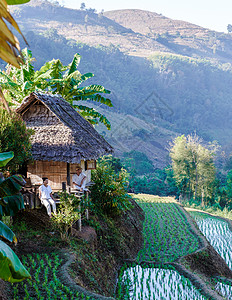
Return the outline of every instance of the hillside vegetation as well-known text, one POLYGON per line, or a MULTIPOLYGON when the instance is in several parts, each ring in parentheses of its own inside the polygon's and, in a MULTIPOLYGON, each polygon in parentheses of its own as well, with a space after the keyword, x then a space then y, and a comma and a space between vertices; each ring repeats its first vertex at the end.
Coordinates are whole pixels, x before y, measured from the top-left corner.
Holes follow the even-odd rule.
MULTIPOLYGON (((195 131, 208 142, 217 139, 227 153, 231 151, 230 137, 231 133, 231 78, 232 38, 230 34, 216 32, 182 21, 173 20, 152 12, 137 10, 124 10, 107 12, 98 14, 88 10, 71 10, 44 0, 34 0, 27 4, 12 9, 14 15, 25 34, 33 54, 36 58, 35 66, 38 68, 47 61, 58 57, 64 64, 68 63, 76 52, 82 54, 82 61, 80 67, 80 72, 90 71, 94 73, 97 81, 111 91, 111 99, 114 105, 113 113, 124 114, 119 118, 112 118, 115 123, 113 127, 119 127, 124 116, 129 115, 129 121, 141 120, 141 127, 133 129, 142 129, 150 133, 143 141, 152 144, 150 150, 145 152, 148 156, 149 151, 158 157, 158 162, 153 158, 154 167, 164 166, 167 154, 165 149, 172 138, 178 133, 183 133, 187 134, 195 131), (160 127, 160 131, 169 133, 161 137, 152 131, 160 127), (159 143, 164 149, 163 154, 159 153, 159 143), (154 137, 155 143, 150 142, 154 137)), ((118 153, 123 153, 128 146, 132 150, 137 150, 137 144, 132 141, 136 138, 137 130, 129 142, 116 141, 118 153)), ((110 111, 105 111, 105 115, 109 118, 110 111)), ((137 127, 138 122, 136 121, 133 127, 137 127)), ((145 149, 144 145, 138 150, 145 149)))

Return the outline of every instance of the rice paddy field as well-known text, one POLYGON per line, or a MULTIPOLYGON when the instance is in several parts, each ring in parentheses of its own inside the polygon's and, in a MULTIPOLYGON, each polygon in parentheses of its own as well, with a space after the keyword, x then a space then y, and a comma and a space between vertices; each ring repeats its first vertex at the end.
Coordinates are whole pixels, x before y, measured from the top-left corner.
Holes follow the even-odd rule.
POLYGON ((169 197, 164 198, 148 195, 140 195, 136 200, 137 202, 145 212, 145 218, 143 231, 144 239, 144 245, 138 255, 138 262, 145 261, 154 261, 157 263, 173 262, 183 256, 194 252, 199 249, 199 238, 191 229, 190 225, 177 203, 174 202, 173 198, 169 197))
MULTIPOLYGON (((218 252, 225 261, 232 271, 232 233, 226 221, 216 217, 203 213, 196 211, 189 211, 190 215, 194 218, 197 223, 199 228, 204 235, 217 252, 218 252)), ((221 281, 216 283, 216 290, 220 292, 225 298, 231 300, 232 298, 232 284, 228 282, 223 282, 221 281)))
POLYGON ((173 299, 187 300, 191 299, 198 300, 209 299, 202 295, 201 295, 200 291, 194 287, 190 280, 181 275, 174 269, 170 266, 155 268, 147 267, 143 267, 137 264, 137 266, 125 269, 120 275, 119 281, 118 292, 118 299, 132 300, 148 299, 153 300, 160 299, 175 300, 173 299))
MULTIPOLYGON (((180 274, 172 264, 174 262, 183 256, 194 252, 200 248, 200 240, 191 227, 186 216, 173 198, 162 198, 150 195, 136 195, 136 200, 145 213, 145 218, 143 230, 144 238, 144 244, 137 257, 136 263, 124 266, 120 271, 118 279, 117 289, 114 298, 121 300, 195 300, 214 299, 208 297, 187 278, 180 274)), ((74 290, 60 280, 60 276, 61 268, 64 263, 63 258, 57 253, 45 254, 47 253, 33 254, 23 256, 22 261, 32 275, 33 280, 27 280, 17 284, 12 285, 13 293, 13 299, 17 300, 36 299, 42 300, 53 299, 95 299, 75 290, 74 290)), ((200 229, 212 245, 225 260, 231 269, 232 267, 232 235, 230 230, 226 221, 197 212, 191 212, 192 217, 195 219, 200 229)), ((222 280, 215 282, 215 289, 226 299, 232 300, 232 287, 230 283, 222 280)))
POLYGON ((140 300, 151 299, 160 300, 169 299, 173 300, 184 299, 189 300, 208 299, 192 284, 190 280, 179 274, 172 265, 164 264, 173 262, 184 255, 192 253, 199 249, 200 245, 200 241, 198 237, 192 230, 188 222, 186 217, 173 198, 162 198, 150 195, 136 195, 136 200, 145 213, 145 219, 143 231, 144 235, 144 245, 138 255, 137 259, 138 265, 130 267, 125 267, 121 270, 118 282, 118 290, 117 299, 125 299, 140 300), (149 266, 149 262, 153 262, 161 265, 158 267, 153 267, 149 266), (143 263, 147 262, 147 267, 143 263), (139 265, 142 261, 143 264, 139 265))
POLYGON ((60 268, 64 262, 62 258, 57 254, 53 253, 49 254, 42 254, 34 253, 27 255, 23 256, 22 261, 32 276, 33 280, 26 280, 20 283, 14 284, 12 285, 13 293, 13 300, 27 300, 31 299, 46 300, 52 300, 56 299, 63 300, 71 300, 78 299, 91 300, 95 298, 87 296, 80 292, 72 290, 69 286, 63 284, 59 278, 59 272, 60 268))

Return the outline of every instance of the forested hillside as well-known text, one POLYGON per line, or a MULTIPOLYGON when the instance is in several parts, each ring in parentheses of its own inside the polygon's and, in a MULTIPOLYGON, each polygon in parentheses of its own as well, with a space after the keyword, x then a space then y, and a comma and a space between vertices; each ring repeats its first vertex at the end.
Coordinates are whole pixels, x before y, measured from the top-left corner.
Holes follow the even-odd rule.
MULTIPOLYGON (((82 55, 80 67, 81 72, 92 72, 96 75, 93 79, 112 91, 111 98, 114 105, 114 109, 110 117, 113 121, 112 132, 108 133, 100 128, 100 132, 107 135, 117 152, 121 155, 124 151, 135 150, 144 151, 157 168, 167 164, 167 154, 166 149, 169 140, 173 138, 176 133, 190 133, 196 130, 198 135, 208 141, 217 139, 229 153, 231 149, 230 141, 231 129, 232 97, 231 93, 232 73, 232 36, 228 34, 214 32, 186 22, 169 19, 159 14, 137 10, 112 11, 98 14, 91 10, 71 10, 47 1, 35 0, 27 4, 13 9, 13 14, 21 26, 30 45, 33 55, 36 59, 35 65, 38 69, 44 62, 58 57, 64 64, 69 63, 76 52, 82 55), (129 129, 123 138, 120 127, 129 129), (121 114, 121 118, 112 116, 112 114, 121 114), (125 127, 125 120, 129 125, 125 127)), ((105 111, 106 116, 110 115, 110 111, 105 111)))

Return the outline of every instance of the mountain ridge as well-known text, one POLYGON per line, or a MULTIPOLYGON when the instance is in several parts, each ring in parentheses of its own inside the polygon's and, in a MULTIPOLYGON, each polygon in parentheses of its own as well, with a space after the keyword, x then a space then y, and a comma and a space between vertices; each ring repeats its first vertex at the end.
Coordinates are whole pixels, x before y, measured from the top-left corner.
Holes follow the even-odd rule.
POLYGON ((230 34, 219 33, 185 21, 173 20, 158 13, 141 10, 132 9, 111 11, 97 14, 91 11, 85 10, 70 9, 52 4, 48 1, 33 0, 22 7, 12 8, 11 9, 20 25, 24 25, 23 16, 28 20, 33 19, 29 22, 31 30, 40 31, 50 27, 56 28, 60 34, 70 39, 79 40, 90 45, 95 46, 101 44, 105 46, 112 44, 117 45, 122 52, 131 55, 143 57, 147 57, 156 51, 167 52, 190 56, 205 57, 225 61, 225 56, 232 62, 232 38, 230 34), (46 17, 46 21, 42 20, 46 17), (36 10, 35 14, 32 13, 36 10))
MULTIPOLYGON (((112 91, 111 98, 114 105, 113 112, 122 114, 135 122, 135 126, 128 125, 129 129, 128 134, 130 139, 122 138, 119 142, 107 134, 106 137, 115 144, 119 154, 130 149, 135 150, 135 144, 139 144, 141 152, 146 147, 141 133, 145 133, 148 146, 144 153, 152 159, 155 167, 161 167, 168 163, 166 145, 177 134, 188 134, 195 131, 207 141, 218 140, 227 150, 227 154, 232 148, 229 141, 232 133, 232 124, 231 120, 232 108, 231 84, 232 80, 232 38, 230 34, 218 33, 184 21, 176 21, 155 13, 139 10, 123 10, 113 11, 97 14, 92 11, 70 9, 55 5, 47 1, 33 0, 30 3, 13 8, 13 14, 29 42, 33 54, 37 59, 36 68, 40 68, 45 62, 54 58, 59 59, 66 64, 70 62, 74 54, 78 52, 83 56, 80 66, 80 72, 93 72, 96 76, 91 83, 98 82, 112 91), (145 18, 138 31, 134 25, 138 19, 138 12, 142 18, 148 14, 152 20, 147 23, 145 18), (120 21, 121 16, 128 13, 132 14, 124 22, 120 21), (139 121, 133 118, 141 119, 142 128, 136 125, 139 121), (149 32, 151 23, 154 32, 149 32), (170 129, 170 134, 161 129, 170 129), (168 27, 163 26, 161 22, 166 22, 168 27), (156 94, 154 98, 149 98, 152 93, 156 94), (154 123, 161 130, 157 131, 154 123), (181 26, 182 31, 175 30, 181 26), (187 33, 186 26, 191 28, 187 33), (137 142, 132 144, 133 138, 137 142), (156 133, 162 131, 161 135, 156 133)), ((116 128, 120 125, 119 118, 111 116, 116 128)), ((104 110, 106 117, 110 116, 110 110, 104 110)))

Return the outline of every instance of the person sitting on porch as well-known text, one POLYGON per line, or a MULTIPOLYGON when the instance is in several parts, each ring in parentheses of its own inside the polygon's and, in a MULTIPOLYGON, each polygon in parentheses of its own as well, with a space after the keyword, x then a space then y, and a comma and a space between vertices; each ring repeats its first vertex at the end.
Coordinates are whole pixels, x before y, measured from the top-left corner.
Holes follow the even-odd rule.
POLYGON ((86 182, 86 178, 87 178, 85 174, 82 172, 82 168, 81 167, 77 167, 76 170, 76 175, 75 173, 72 177, 72 180, 74 187, 75 188, 81 192, 86 191, 88 190, 85 188, 86 182))
POLYGON ((46 177, 43 178, 43 183, 39 188, 39 197, 43 205, 46 207, 49 217, 51 217, 51 207, 52 205, 53 213, 56 214, 56 204, 52 194, 52 190, 50 186, 48 184, 48 178, 46 177))

